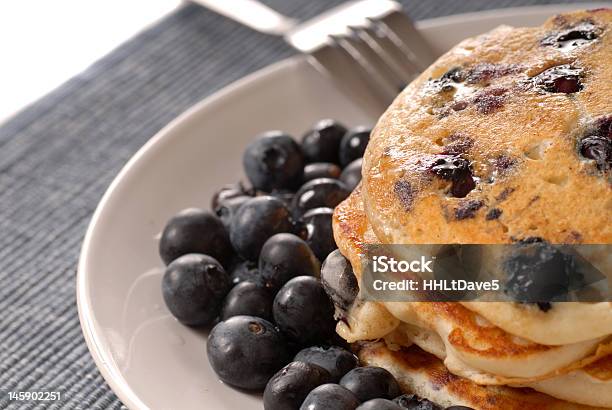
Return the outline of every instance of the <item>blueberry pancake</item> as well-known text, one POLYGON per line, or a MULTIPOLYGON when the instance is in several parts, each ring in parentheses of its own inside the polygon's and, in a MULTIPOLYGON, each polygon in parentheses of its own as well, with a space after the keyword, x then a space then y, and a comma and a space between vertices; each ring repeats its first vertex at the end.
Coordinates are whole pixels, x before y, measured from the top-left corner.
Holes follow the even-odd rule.
MULTIPOLYGON (((437 61, 401 93, 380 119, 373 132, 363 161, 363 198, 368 219, 375 234, 384 243, 513 243, 523 241, 546 241, 550 243, 610 243, 612 239, 612 68, 612 9, 598 9, 558 15, 537 28, 501 27, 483 35, 463 41, 437 61)), ((612 304, 607 302, 587 304, 557 304, 551 309, 525 304, 487 303, 471 302, 464 304, 498 326, 537 343, 561 345, 586 341, 612 334, 612 304)))
MULTIPOLYGON (((500 27, 483 35, 465 40, 441 57, 397 97, 375 126, 363 159, 361 184, 334 211, 333 230, 339 250, 350 262, 359 284, 363 254, 366 244, 502 244, 543 242, 557 244, 609 244, 612 240, 612 121, 612 9, 599 9, 558 15, 537 28, 500 27)), ((339 309, 338 333, 349 342, 357 342, 364 363, 385 366, 407 389, 442 405, 461 403, 479 409, 612 408, 612 303, 434 302, 405 302, 367 301, 358 296, 351 306, 339 309)), ((591 259, 596 266, 609 266, 610 258, 606 250, 591 259)))
POLYGON ((508 243, 535 238, 554 243, 610 243, 612 239, 612 67, 612 8, 562 14, 550 19, 542 27, 530 28, 501 27, 483 35, 463 41, 440 58, 401 93, 378 121, 364 156, 363 169, 363 195, 367 215, 378 238, 385 243, 508 243))
MULTIPOLYGON (((539 393, 527 388, 513 388, 502 386, 481 386, 469 380, 450 373, 439 359, 415 346, 408 347, 398 351, 391 351, 383 342, 363 343, 359 350, 359 357, 362 363, 373 366, 380 366, 389 370, 397 379, 403 389, 429 399, 442 406, 462 405, 481 410, 595 410, 603 407, 577 404, 553 398, 545 394, 539 393)), ((588 395, 588 392, 580 391, 580 395, 588 395)))
MULTIPOLYGON (((542 27, 530 28, 501 27, 481 36, 463 41, 437 61, 399 95, 376 125, 364 157, 363 198, 368 219, 377 237, 384 243, 509 243, 534 240, 555 243, 610 243, 612 239, 612 71, 612 9, 599 9, 565 14, 551 18, 542 27)), ((562 345, 590 340, 612 334, 612 304, 607 302, 586 304, 557 304, 551 309, 542 309, 536 305, 468 302, 464 305, 499 326, 536 343, 562 345)))
MULTIPOLYGON (((549 345, 534 343, 494 325, 477 313, 468 309, 460 303, 440 302, 383 302, 365 301, 358 298, 351 308, 343 313, 343 320, 338 323, 337 332, 349 342, 383 339, 390 351, 399 351, 415 344, 422 351, 436 356, 450 373, 461 378, 464 383, 493 386, 518 386, 529 387, 564 400, 596 406, 612 406, 612 373, 607 365, 612 351, 612 341, 608 336, 582 342, 563 345, 549 345), (599 377, 594 376, 595 371, 585 371, 589 368, 599 372, 599 377), (591 395, 584 395, 583 391, 591 391, 591 395)), ((357 279, 361 281, 361 258, 364 253, 364 245, 380 243, 372 230, 363 208, 361 185, 350 196, 336 208, 334 218, 334 234, 340 250, 350 261, 357 279)), ((504 401, 519 409, 522 395, 515 396, 512 389, 502 389, 505 395, 504 401)), ((419 369, 420 377, 432 377, 423 369, 419 369)), ((497 390, 491 387, 482 391, 488 394, 497 390)), ((430 392, 426 397, 434 400, 436 394, 430 392)), ((379 359, 370 355, 373 364, 379 359)), ((535 395, 541 399, 548 396, 535 395)))

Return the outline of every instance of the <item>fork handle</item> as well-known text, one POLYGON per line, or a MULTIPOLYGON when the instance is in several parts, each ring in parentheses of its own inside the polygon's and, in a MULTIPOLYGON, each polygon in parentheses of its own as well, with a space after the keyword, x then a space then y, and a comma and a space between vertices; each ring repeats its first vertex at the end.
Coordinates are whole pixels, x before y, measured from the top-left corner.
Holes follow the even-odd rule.
POLYGON ((267 34, 276 35, 284 35, 292 29, 296 25, 296 21, 277 12, 256 0, 191 0, 191 1, 253 29, 267 34))

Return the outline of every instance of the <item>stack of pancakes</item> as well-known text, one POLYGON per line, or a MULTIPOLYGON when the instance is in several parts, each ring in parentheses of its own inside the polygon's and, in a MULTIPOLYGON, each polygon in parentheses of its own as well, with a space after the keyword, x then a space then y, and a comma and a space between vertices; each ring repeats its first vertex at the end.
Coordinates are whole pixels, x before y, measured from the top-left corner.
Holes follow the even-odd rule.
MULTIPOLYGON (((359 280, 365 244, 443 244, 452 243, 503 244, 534 240, 552 243, 611 244, 612 240, 612 9, 601 9, 558 15, 536 29, 503 27, 460 43, 431 66, 396 98, 374 129, 364 158, 362 184, 334 211, 334 234, 341 253, 349 259, 359 280)), ((567 409, 612 408, 612 303, 557 302, 543 305, 513 302, 406 302, 366 301, 358 298, 337 325, 338 334, 357 346, 363 363, 385 367, 396 376, 403 388, 444 406, 464 405, 479 409, 567 409)))

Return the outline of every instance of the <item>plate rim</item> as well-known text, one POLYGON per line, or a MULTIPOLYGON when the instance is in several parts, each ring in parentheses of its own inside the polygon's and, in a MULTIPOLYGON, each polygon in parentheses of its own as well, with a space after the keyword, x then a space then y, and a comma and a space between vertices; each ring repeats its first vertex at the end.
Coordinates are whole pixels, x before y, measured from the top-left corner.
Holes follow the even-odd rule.
MULTIPOLYGON (((266 66, 231 83, 189 107, 159 130, 136 151, 119 171, 103 194, 88 224, 79 255, 76 278, 76 298, 79 321, 86 344, 97 368, 105 380, 124 405, 131 409, 145 409, 149 408, 132 389, 105 350, 99 347, 101 337, 95 329, 89 297, 87 267, 92 249, 92 241, 103 213, 118 187, 131 172, 144 158, 161 149, 172 140, 165 137, 178 128, 188 125, 200 111, 209 106, 218 104, 248 84, 300 64, 307 58, 302 55, 294 55, 266 66)), ((470 12, 438 17, 417 21, 416 26, 422 29, 468 21, 475 21, 490 17, 507 17, 529 11, 567 10, 576 8, 587 9, 606 4, 599 2, 555 4, 512 7, 470 12)))

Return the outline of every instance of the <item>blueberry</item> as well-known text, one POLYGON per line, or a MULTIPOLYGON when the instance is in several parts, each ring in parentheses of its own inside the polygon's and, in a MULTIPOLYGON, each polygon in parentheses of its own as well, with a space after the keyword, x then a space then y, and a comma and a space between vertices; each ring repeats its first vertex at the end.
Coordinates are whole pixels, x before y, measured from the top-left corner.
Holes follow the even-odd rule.
POLYGON ((581 139, 578 146, 580 154, 585 158, 594 160, 599 170, 603 171, 612 169, 612 138, 603 136, 591 135, 581 139))
POLYGON ((485 204, 483 200, 465 200, 460 202, 459 202, 457 207, 454 211, 454 215, 457 220, 461 220, 473 218, 476 216, 477 211, 479 211, 485 204))
POLYGON ((343 137, 340 146, 340 163, 343 168, 353 161, 359 158, 363 157, 370 137, 371 129, 364 127, 357 127, 348 131, 343 137))
POLYGON ((276 198, 280 200, 288 207, 290 207, 292 203, 293 198, 295 194, 295 192, 290 190, 273 190, 273 191, 269 193, 269 195, 276 198))
POLYGON ((549 35, 542 40, 542 45, 553 46, 569 51, 575 48, 586 44, 598 38, 599 30, 592 22, 587 21, 583 21, 560 32, 553 33, 549 35))
POLYGON ((368 366, 366 367, 359 367, 352 370, 341 379, 339 384, 350 390, 363 402, 376 398, 381 398, 392 399, 402 393, 396 380, 393 375, 383 368, 368 366))
POLYGON ((211 209, 216 210, 220 203, 228 199, 229 199, 241 196, 254 196, 254 189, 246 188, 241 182, 237 182, 239 183, 229 184, 224 186, 217 191, 213 196, 211 200, 211 209))
POLYGON ((597 38, 598 34, 598 29, 592 22, 588 21, 584 21, 560 33, 557 38, 558 41, 583 40, 592 40, 597 38))
POLYGON ((358 283, 351 266, 350 262, 343 256, 339 250, 334 250, 324 261, 321 268, 321 281, 324 289, 332 301, 334 305, 339 312, 346 312, 353 303, 359 291, 358 283))
POLYGON ((230 229, 233 217, 241 205, 248 201, 252 197, 243 195, 224 199, 219 202, 217 206, 214 210, 216 214, 221 220, 226 228, 226 231, 230 229))
POLYGON ((434 403, 425 398, 421 398, 414 394, 405 394, 398 397, 393 400, 401 409, 412 410, 442 410, 442 408, 434 403))
POLYGON ((263 397, 264 405, 264 410, 291 410, 298 409, 308 394, 315 388, 323 384, 329 383, 330 375, 326 370, 314 364, 301 362, 291 362, 275 374, 269 381, 266 386, 263 397))
POLYGON ((230 230, 230 237, 232 245, 239 255, 248 260, 257 260, 261 249, 264 243, 272 236, 277 233, 292 231, 293 226, 289 211, 285 204, 279 199, 269 196, 259 196, 251 199, 247 201, 238 209, 233 218, 230 230))
POLYGON ((336 121, 329 119, 325 119, 320 121, 307 133, 302 138, 301 146, 307 162, 327 162, 338 163, 340 143, 347 130, 344 126, 336 121))
POLYGON ((359 401, 353 393, 347 389, 337 384, 328 383, 319 386, 310 392, 302 404, 299 410, 355 410, 359 405, 359 401))
POLYGON ((272 321, 272 306, 274 295, 263 285, 247 281, 240 283, 232 288, 225 298, 221 311, 221 319, 225 320, 231 317, 236 316, 245 315, 258 317, 272 321))
POLYGON ((358 365, 358 360, 356 356, 347 350, 337 346, 326 346, 324 347, 314 346, 303 349, 294 357, 294 361, 300 361, 309 363, 313 363, 322 367, 330 373, 332 381, 337 382, 347 373, 358 365))
POLYGON ((182 323, 191 326, 202 326, 210 324, 218 314, 223 299, 231 287, 230 280, 220 263, 210 256, 198 254, 186 254, 175 260, 167 267, 162 280, 162 292, 165 303, 172 314, 182 323))
POLYGON ((332 163, 319 162, 315 163, 307 164, 304 169, 303 181, 304 183, 314 179, 321 178, 330 178, 335 179, 339 178, 341 174, 341 170, 339 166, 332 163))
POLYGON ((441 79, 445 80, 449 80, 455 83, 459 83, 465 81, 466 79, 466 74, 462 69, 461 67, 453 67, 446 72, 442 75, 441 79))
POLYGON ((334 334, 335 326, 333 305, 328 298, 319 280, 311 276, 300 276, 290 280, 280 289, 275 298, 273 306, 273 316, 279 328, 293 341, 303 346, 324 343, 330 340, 334 334))
POLYGON ((290 355, 286 344, 282 336, 272 323, 264 319, 250 316, 235 316, 227 320, 220 322, 213 328, 208 337, 207 348, 207 355, 212 368, 222 381, 236 387, 252 390, 262 390, 270 378, 289 361, 290 355))
POLYGON ((231 282, 235 285, 242 282, 247 281, 263 284, 263 281, 257 267, 257 263, 253 261, 249 261, 241 260, 233 265, 230 271, 230 276, 231 282))
POLYGON ((552 309, 552 304, 549 302, 536 302, 536 304, 541 311, 546 312, 552 309))
POLYGON ((541 302, 549 302, 555 300, 565 300, 571 284, 578 282, 580 273, 576 272, 576 265, 573 257, 544 242, 518 244, 504 262, 503 267, 508 277, 505 291, 517 301, 534 303, 541 302))
POLYGON ((227 231, 220 219, 210 212, 195 208, 189 208, 180 212, 170 219, 163 230, 159 244, 159 252, 163 261, 168 264, 180 256, 191 253, 198 253, 210 255, 223 264, 230 260, 232 250, 227 231))
POLYGON ((329 208, 315 208, 308 211, 302 216, 301 221, 305 230, 306 242, 310 247, 318 259, 322 261, 332 252, 337 248, 333 235, 332 225, 333 209, 329 208))
POLYGON ((304 158, 300 146, 294 141, 292 137, 279 131, 271 131, 261 135, 248 145, 243 155, 243 164, 245 172, 253 186, 257 189, 268 193, 274 189, 289 189, 296 188, 301 183, 304 165, 304 158))
POLYGON ((363 161, 362 158, 358 158, 347 165, 341 173, 340 180, 346 184, 347 188, 351 191, 355 189, 360 182, 362 178, 361 170, 363 161))
POLYGON ((462 198, 466 196, 470 191, 474 189, 476 185, 472 175, 472 172, 470 162, 460 156, 454 155, 441 155, 430 165, 430 171, 432 172, 442 179, 452 182, 450 193, 455 197, 462 198))
POLYGON ((357 406, 357 410, 401 410, 401 408, 395 403, 389 400, 381 398, 375 398, 377 399, 372 399, 365 402, 358 407, 357 406))
POLYGON ((259 272, 266 286, 272 289, 278 289, 291 279, 297 276, 319 276, 320 268, 320 264, 315 255, 305 241, 295 235, 287 233, 282 233, 275 235, 268 239, 262 248, 259 259, 259 272))
POLYGON ((334 208, 337 205, 349 195, 350 191, 344 183, 336 179, 324 178, 318 178, 305 183, 297 192, 292 203, 293 212, 296 217, 301 217, 307 210, 322 207, 334 208))
POLYGON ((554 93, 566 93, 564 94, 575 93, 583 89, 581 82, 582 70, 566 64, 549 68, 538 75, 533 80, 535 85, 539 88, 547 92, 554 93))

